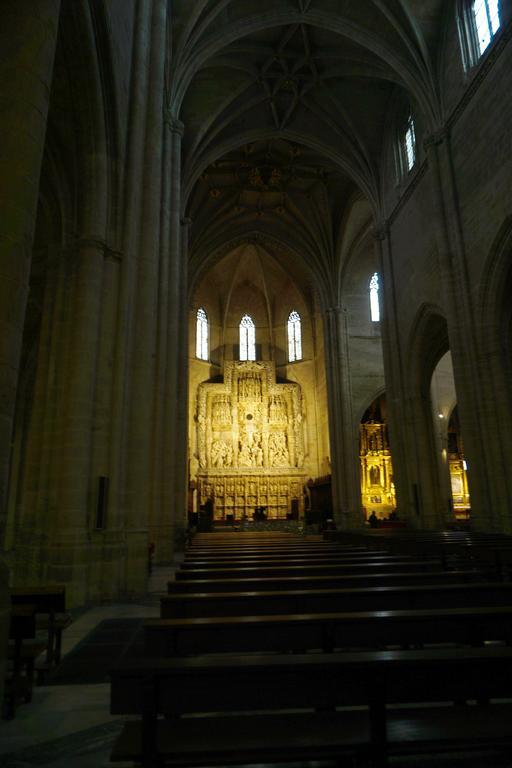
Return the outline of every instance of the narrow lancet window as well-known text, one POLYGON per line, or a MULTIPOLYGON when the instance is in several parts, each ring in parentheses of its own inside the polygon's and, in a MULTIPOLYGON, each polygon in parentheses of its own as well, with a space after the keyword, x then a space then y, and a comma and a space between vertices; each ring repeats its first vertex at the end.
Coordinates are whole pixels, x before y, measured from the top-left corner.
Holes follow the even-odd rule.
POLYGON ((380 320, 379 288, 379 276, 377 272, 375 272, 372 277, 370 281, 369 287, 370 299, 370 314, 372 322, 379 322, 380 320))
POLYGON ((251 317, 247 314, 242 317, 239 328, 240 338, 240 361, 256 361, 256 350, 255 325, 251 317))
POLYGON ((414 122, 412 116, 409 116, 404 137, 404 148, 407 171, 411 171, 416 161, 416 138, 414 122))
POLYGON ((500 0, 473 0, 472 7, 475 31, 478 44, 479 55, 481 56, 489 46, 494 36, 501 26, 500 11, 500 0))
POLYGON ((293 362, 302 360, 302 346, 301 323, 300 314, 294 310, 289 313, 287 325, 288 341, 288 356, 289 362, 293 362))
POLYGON ((197 309, 196 322, 196 357, 201 360, 207 361, 209 356, 209 336, 208 319, 206 311, 202 308, 197 309))

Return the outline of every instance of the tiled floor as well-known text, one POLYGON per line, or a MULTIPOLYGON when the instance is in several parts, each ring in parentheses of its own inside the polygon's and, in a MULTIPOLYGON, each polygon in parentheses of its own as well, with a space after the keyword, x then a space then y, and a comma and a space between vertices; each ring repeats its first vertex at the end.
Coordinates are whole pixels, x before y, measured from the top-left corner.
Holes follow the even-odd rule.
MULTIPOLYGON (((114 765, 109 762, 110 749, 123 722, 109 715, 109 684, 91 685, 58 685, 35 687, 33 703, 19 707, 15 719, 11 721, 0 720, 0 768, 33 768, 38 765, 47 768, 101 768, 114 765)), ((166 591, 166 583, 173 573, 173 568, 156 568, 150 580, 147 598, 136 603, 107 605, 92 608, 84 612, 64 634, 63 652, 67 653, 103 620, 115 618, 152 617, 159 614, 159 595, 166 591)), ((391 761, 390 766, 422 768, 512 768, 512 759, 474 754, 443 758, 434 755, 420 759, 405 758, 391 761)), ((307 768, 325 768, 323 763, 308 763, 307 768)), ((306 768, 301 765, 287 768, 306 768)))

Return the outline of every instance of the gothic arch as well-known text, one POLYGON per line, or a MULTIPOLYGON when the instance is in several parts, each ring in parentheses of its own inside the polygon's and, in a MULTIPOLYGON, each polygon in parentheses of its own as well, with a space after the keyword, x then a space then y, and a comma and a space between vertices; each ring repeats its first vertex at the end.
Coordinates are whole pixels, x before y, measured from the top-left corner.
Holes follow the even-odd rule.
POLYGON ((310 263, 304 253, 272 234, 252 229, 248 231, 241 228, 239 232, 232 232, 229 240, 223 239, 216 243, 211 244, 211 249, 192 262, 189 279, 189 297, 193 297, 198 285, 210 267, 220 259, 240 245, 254 243, 261 246, 273 259, 280 263, 279 255, 285 255, 289 258, 299 261, 305 274, 309 275, 317 290, 321 304, 326 308, 331 305, 328 279, 325 283, 321 274, 311 268, 310 263))
POLYGON ((411 331, 407 348, 408 374, 410 387, 421 395, 425 399, 429 398, 430 381, 437 362, 449 349, 449 342, 447 320, 440 307, 430 304, 424 304, 418 312, 411 331))

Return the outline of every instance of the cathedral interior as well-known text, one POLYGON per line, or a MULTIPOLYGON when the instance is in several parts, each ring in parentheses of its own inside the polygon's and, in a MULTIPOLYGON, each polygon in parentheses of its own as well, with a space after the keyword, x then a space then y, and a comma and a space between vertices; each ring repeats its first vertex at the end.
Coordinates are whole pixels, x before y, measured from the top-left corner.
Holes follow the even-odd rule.
MULTIPOLYGON (((260 519, 262 529, 316 534, 328 522, 339 531, 367 531, 369 523, 415 531, 466 530, 476 534, 512 535, 512 213, 512 1, 506 0, 30 0, 2 0, 0 12, 0 518, 0 647, 8 634, 11 589, 65 583, 67 608, 77 614, 109 605, 141 606, 152 591, 148 567, 172 569, 193 526, 212 523, 220 530, 248 529, 260 519)), ((9 750, 33 745, 12 738, 9 750)))

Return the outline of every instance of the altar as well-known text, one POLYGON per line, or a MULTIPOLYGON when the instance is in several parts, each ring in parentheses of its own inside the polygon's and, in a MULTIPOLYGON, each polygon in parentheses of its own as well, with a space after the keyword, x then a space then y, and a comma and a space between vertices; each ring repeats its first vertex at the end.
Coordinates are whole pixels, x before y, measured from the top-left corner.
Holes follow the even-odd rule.
POLYGON ((196 417, 197 429, 197 456, 198 464, 196 480, 199 504, 204 505, 209 498, 213 501, 215 519, 251 520, 256 509, 264 507, 268 519, 285 518, 293 513, 301 515, 303 511, 303 491, 306 478, 304 473, 305 445, 305 417, 301 386, 295 382, 277 383, 273 361, 257 362, 226 362, 223 383, 201 383, 198 388, 196 417))

